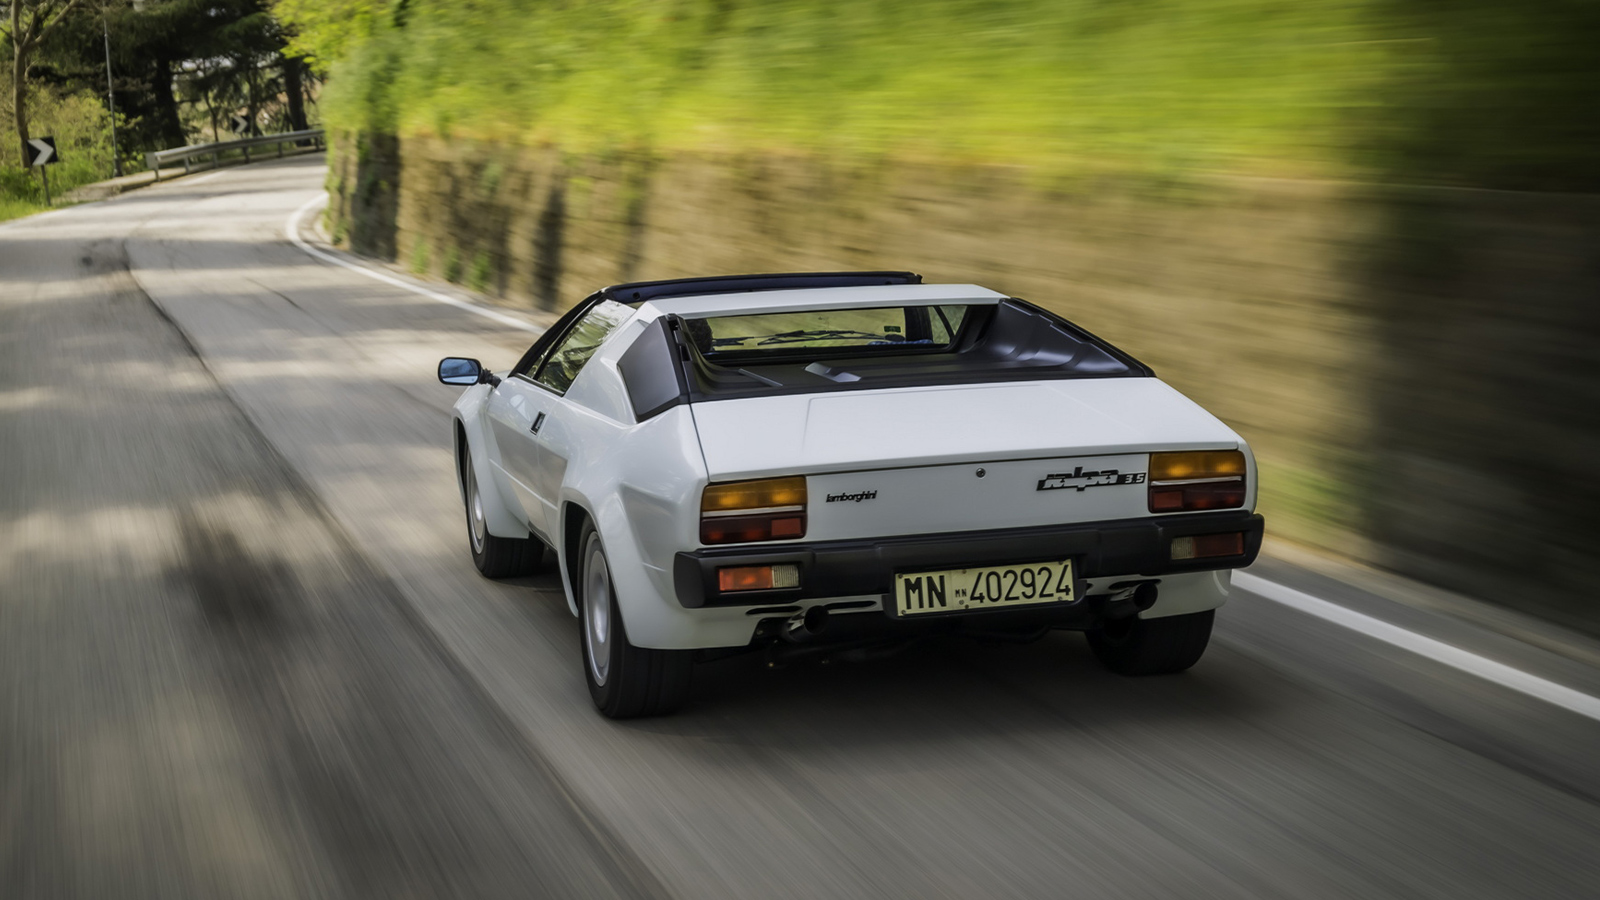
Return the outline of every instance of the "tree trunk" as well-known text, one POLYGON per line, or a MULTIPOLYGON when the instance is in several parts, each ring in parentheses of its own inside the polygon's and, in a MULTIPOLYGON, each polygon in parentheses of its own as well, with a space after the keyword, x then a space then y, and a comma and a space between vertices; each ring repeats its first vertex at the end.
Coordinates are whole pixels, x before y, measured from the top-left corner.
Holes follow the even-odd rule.
POLYGON ((282 69, 290 130, 298 132, 309 128, 306 114, 302 70, 303 62, 297 57, 284 57, 282 61, 282 69))
POLYGON ((28 68, 26 51, 20 46, 14 46, 13 75, 13 96, 15 128, 19 139, 18 150, 21 156, 22 165, 26 167, 28 163, 27 143, 30 137, 29 126, 26 103, 27 99, 26 80, 28 68))
POLYGON ((157 123, 164 146, 155 149, 166 149, 184 146, 187 141, 182 125, 177 102, 172 89, 173 78, 171 61, 163 58, 156 61, 156 74, 151 86, 157 113, 157 123))
POLYGON ((244 137, 253 136, 257 130, 258 102, 256 77, 257 79, 257 72, 254 58, 247 58, 246 66, 247 112, 247 123, 244 137))

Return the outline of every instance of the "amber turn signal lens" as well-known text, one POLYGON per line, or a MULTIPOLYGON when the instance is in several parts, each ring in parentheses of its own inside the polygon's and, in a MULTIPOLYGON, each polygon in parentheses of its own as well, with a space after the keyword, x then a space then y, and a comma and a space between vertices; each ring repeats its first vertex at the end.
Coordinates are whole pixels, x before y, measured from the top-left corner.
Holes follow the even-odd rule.
POLYGON ((720 513, 788 507, 804 507, 807 499, 805 478, 801 476, 766 479, 707 485, 702 496, 702 513, 720 513))
POLYGON ((1149 482, 1160 482, 1236 476, 1242 478, 1246 473, 1245 456, 1240 450, 1200 451, 1161 453, 1152 453, 1150 458, 1149 482))

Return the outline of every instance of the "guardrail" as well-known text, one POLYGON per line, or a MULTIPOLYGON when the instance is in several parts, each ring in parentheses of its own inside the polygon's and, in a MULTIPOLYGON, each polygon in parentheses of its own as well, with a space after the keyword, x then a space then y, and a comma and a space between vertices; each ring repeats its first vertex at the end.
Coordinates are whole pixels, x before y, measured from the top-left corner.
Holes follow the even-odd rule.
POLYGON ((156 172, 156 181, 160 180, 161 165, 182 161, 187 175, 191 170, 191 163, 198 158, 212 157, 214 164, 218 164, 222 153, 237 150, 242 150, 245 162, 249 162, 251 148, 276 145, 278 158, 283 156, 285 144, 295 144, 311 141, 318 150, 324 146, 324 132, 321 128, 300 131, 272 134, 151 152, 146 154, 147 167, 156 172))

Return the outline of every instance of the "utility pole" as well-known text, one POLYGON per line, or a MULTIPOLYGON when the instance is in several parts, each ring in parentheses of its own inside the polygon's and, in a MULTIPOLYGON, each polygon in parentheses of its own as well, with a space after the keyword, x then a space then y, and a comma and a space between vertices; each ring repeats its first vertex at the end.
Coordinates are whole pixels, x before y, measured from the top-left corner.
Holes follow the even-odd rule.
POLYGON ((102 20, 108 91, 108 107, 110 112, 111 134, 114 169, 115 177, 121 177, 123 173, 119 146, 117 138, 116 115, 109 39, 108 12, 103 10, 102 20))

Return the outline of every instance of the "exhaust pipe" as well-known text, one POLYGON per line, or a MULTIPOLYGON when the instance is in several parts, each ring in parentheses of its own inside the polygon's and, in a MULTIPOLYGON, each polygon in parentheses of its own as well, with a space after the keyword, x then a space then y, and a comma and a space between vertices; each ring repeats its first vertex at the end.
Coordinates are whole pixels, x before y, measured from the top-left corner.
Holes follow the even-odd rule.
POLYGON ((1110 586, 1114 593, 1104 596, 1101 605, 1101 615, 1108 620, 1121 619, 1131 617, 1152 607, 1158 598, 1158 581, 1142 581, 1140 582, 1119 582, 1110 586))
POLYGON ((826 606, 813 606, 802 613, 798 613, 786 620, 780 632, 781 638, 792 643, 806 643, 819 637, 826 629, 829 615, 826 606))

